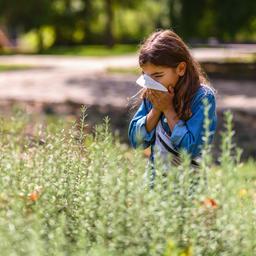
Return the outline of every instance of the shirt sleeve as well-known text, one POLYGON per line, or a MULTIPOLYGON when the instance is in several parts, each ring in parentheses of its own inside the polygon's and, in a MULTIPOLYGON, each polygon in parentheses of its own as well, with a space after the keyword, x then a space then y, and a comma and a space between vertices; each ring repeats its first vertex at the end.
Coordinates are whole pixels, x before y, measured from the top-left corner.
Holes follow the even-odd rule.
POLYGON ((146 148, 151 145, 152 141, 154 140, 155 134, 155 127, 151 132, 147 132, 146 127, 146 117, 149 111, 150 111, 149 107, 147 107, 147 100, 144 99, 141 104, 139 108, 133 117, 129 125, 128 132, 128 137, 132 147, 137 148, 135 147, 141 146, 144 148, 146 148))
POLYGON ((210 128, 209 126, 210 134, 209 143, 211 143, 216 129, 216 124, 217 120, 216 113, 216 107, 215 98, 214 94, 208 93, 209 94, 202 95, 197 98, 192 105, 191 110, 192 110, 192 114, 191 118, 186 121, 180 120, 177 122, 172 132, 170 140, 174 146, 177 150, 184 149, 194 157, 199 155, 203 144, 204 128, 204 118, 205 120, 204 112, 205 108, 204 101, 205 98, 209 106, 208 117, 211 121, 210 128))

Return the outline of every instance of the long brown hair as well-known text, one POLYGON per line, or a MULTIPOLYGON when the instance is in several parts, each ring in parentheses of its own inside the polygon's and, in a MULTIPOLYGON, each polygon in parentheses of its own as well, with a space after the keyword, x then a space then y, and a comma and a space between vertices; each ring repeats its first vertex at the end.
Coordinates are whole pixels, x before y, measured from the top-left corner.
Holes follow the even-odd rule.
MULTIPOLYGON (((182 39, 174 32, 168 29, 169 30, 160 30, 153 33, 143 42, 140 48, 139 53, 139 64, 141 67, 146 64, 149 63, 153 64, 157 66, 164 66, 174 68, 176 68, 180 62, 186 62, 186 70, 184 75, 180 77, 174 89, 175 94, 174 99, 174 106, 177 113, 180 119, 185 120, 189 119, 192 113, 190 107, 191 100, 201 83, 210 86, 205 73, 202 70, 199 63, 194 59, 190 53, 189 49, 182 39)), ((140 98, 143 98, 146 90, 142 89, 140 92, 140 98)))

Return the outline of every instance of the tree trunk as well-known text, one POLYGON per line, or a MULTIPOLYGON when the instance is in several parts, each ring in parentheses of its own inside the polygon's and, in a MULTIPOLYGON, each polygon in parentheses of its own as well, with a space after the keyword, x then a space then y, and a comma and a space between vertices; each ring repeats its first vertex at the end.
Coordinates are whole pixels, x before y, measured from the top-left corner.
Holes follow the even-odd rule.
POLYGON ((92 1, 90 0, 84 0, 84 3, 85 7, 83 13, 84 18, 85 22, 84 33, 85 31, 85 43, 91 43, 92 41, 93 34, 91 28, 91 21, 93 17, 93 12, 92 1))
POLYGON ((111 48, 114 46, 114 42, 113 27, 114 14, 113 11, 113 0, 105 0, 106 8, 106 22, 105 37, 105 41, 107 46, 111 48))
POLYGON ((169 16, 170 24, 172 29, 177 30, 176 27, 179 27, 178 20, 179 22, 179 19, 177 11, 175 7, 175 6, 177 3, 177 1, 175 0, 170 0, 168 1, 169 7, 169 16))
POLYGON ((37 34, 36 32, 37 36, 37 50, 39 53, 43 51, 44 47, 43 40, 43 36, 42 32, 40 28, 37 28, 37 34))

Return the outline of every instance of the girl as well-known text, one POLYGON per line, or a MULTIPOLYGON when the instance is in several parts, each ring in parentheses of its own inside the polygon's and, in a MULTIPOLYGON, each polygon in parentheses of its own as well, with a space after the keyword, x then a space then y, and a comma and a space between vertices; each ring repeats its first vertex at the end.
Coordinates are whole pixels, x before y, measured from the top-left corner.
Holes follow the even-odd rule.
POLYGON ((206 99, 210 107, 208 114, 211 123, 209 128, 211 133, 210 138, 211 143, 216 129, 216 113, 215 94, 213 89, 208 85, 205 76, 201 70, 199 65, 190 53, 188 48, 179 36, 171 30, 161 30, 152 34, 142 45, 139 52, 139 64, 142 70, 142 73, 147 75, 167 88, 169 92, 163 92, 145 88, 140 91, 142 100, 141 104, 132 119, 129 125, 128 132, 129 141, 134 148, 141 146, 144 148, 151 147, 150 162, 154 164, 154 155, 157 150, 164 160, 171 154, 178 157, 181 149, 187 151, 191 156, 193 166, 198 166, 197 159, 200 155, 203 142, 204 108, 204 99, 206 99))

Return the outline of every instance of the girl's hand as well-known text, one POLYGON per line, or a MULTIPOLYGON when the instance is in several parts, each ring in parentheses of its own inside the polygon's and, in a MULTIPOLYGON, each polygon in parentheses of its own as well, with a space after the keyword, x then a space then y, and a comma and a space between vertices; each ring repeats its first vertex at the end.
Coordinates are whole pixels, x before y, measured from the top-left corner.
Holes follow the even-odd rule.
POLYGON ((164 112, 173 111, 174 109, 173 104, 174 94, 174 90, 172 87, 168 87, 168 92, 163 92, 151 89, 147 89, 146 93, 146 97, 153 105, 156 109, 164 113, 164 112))

